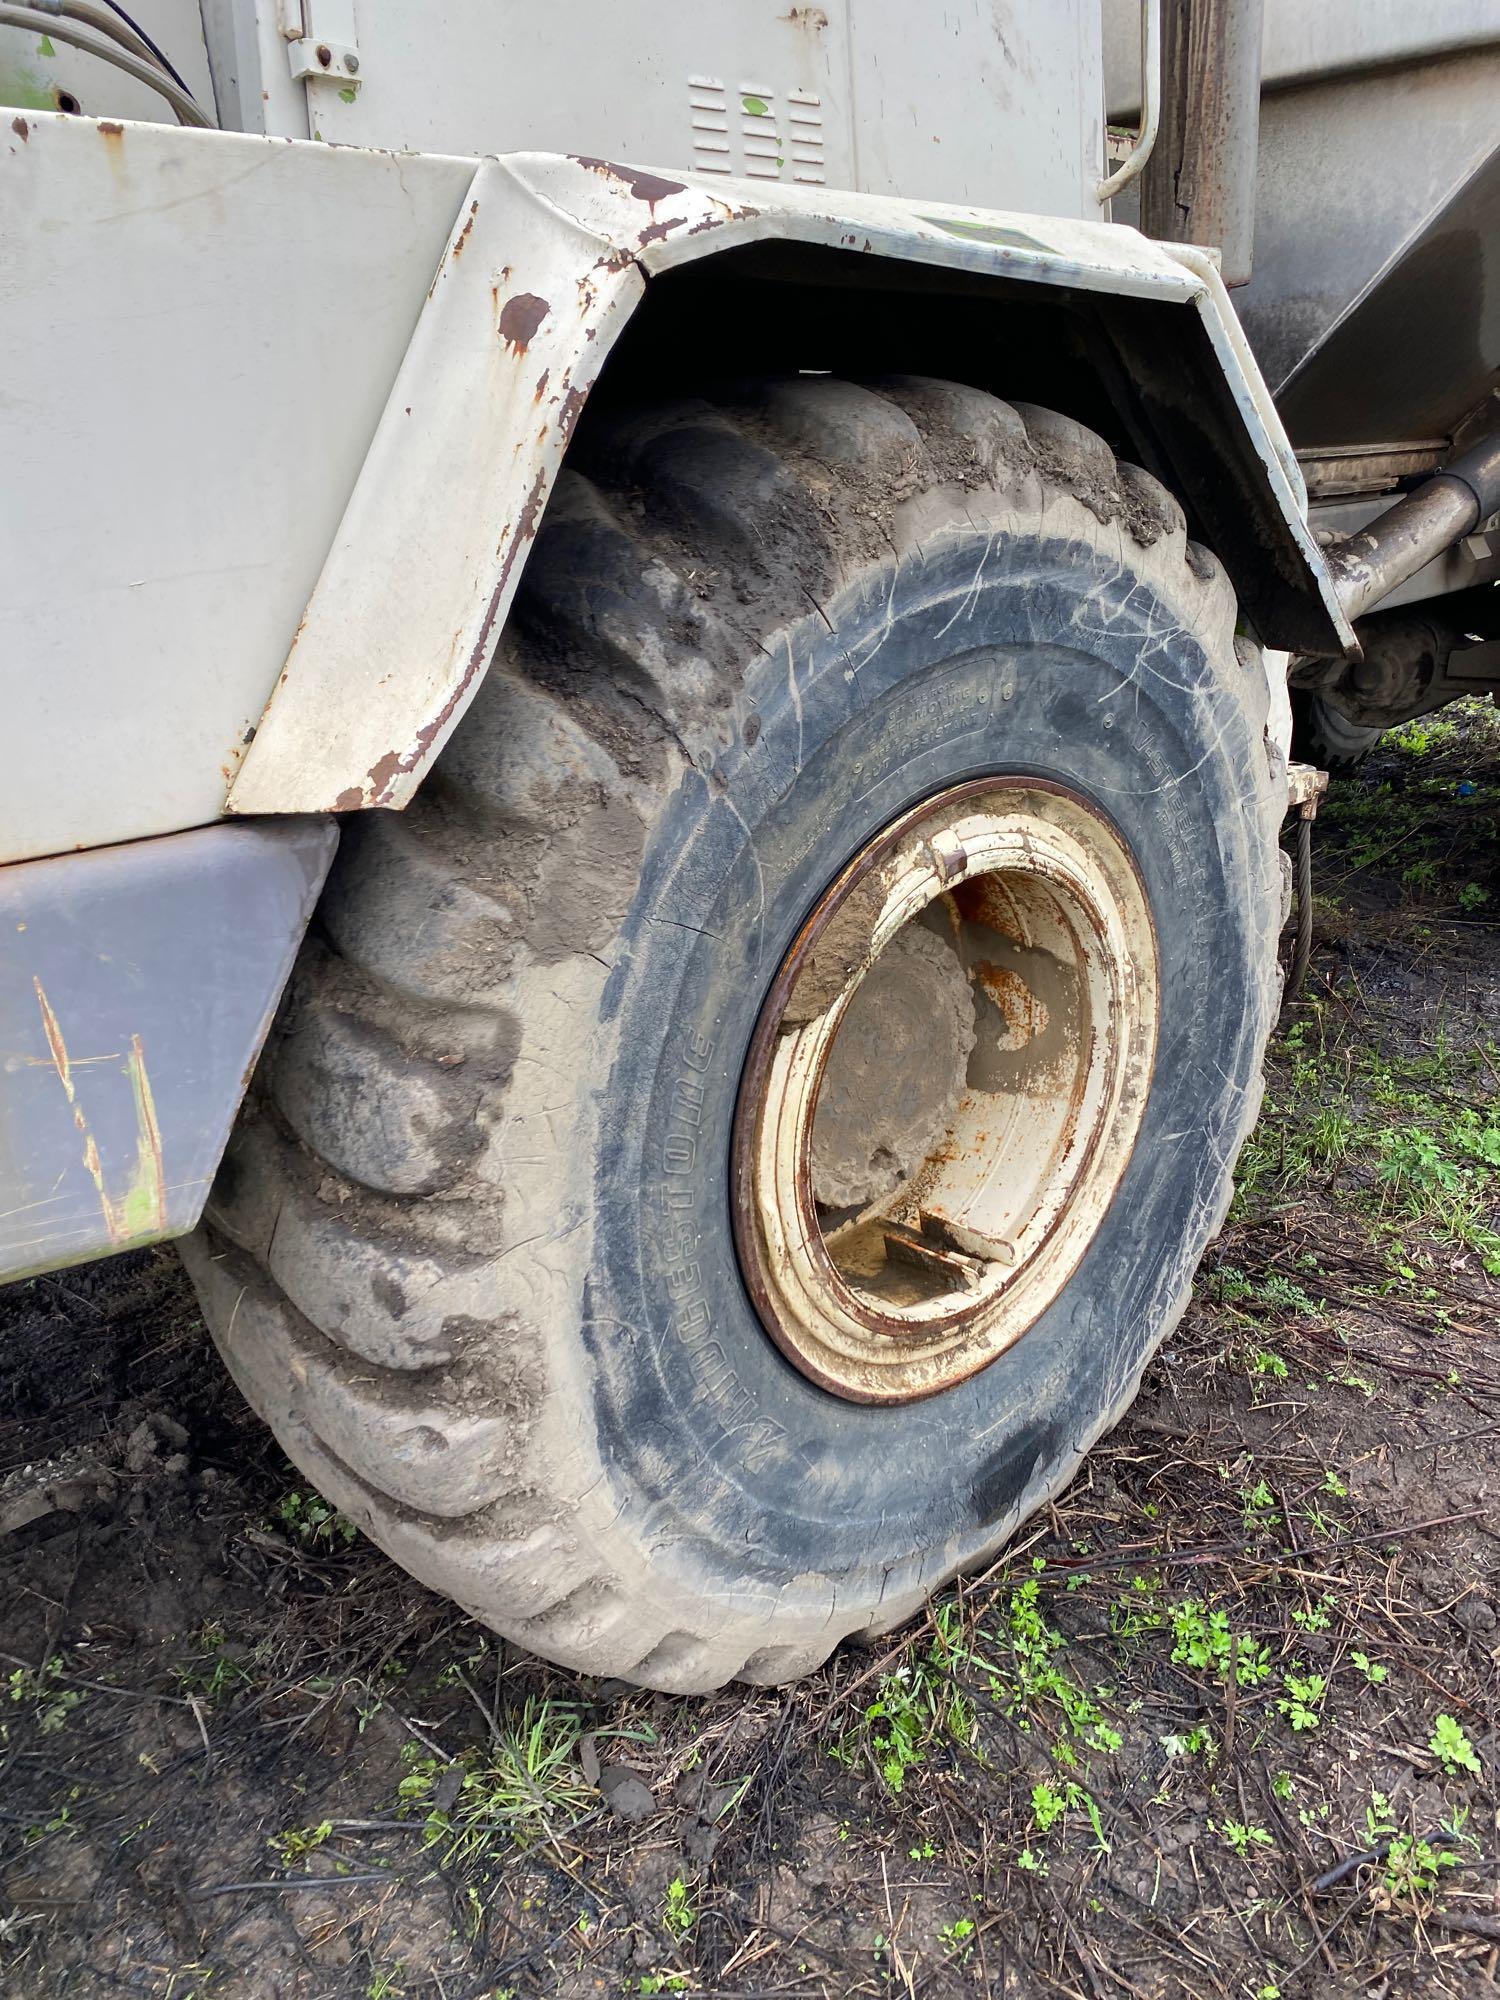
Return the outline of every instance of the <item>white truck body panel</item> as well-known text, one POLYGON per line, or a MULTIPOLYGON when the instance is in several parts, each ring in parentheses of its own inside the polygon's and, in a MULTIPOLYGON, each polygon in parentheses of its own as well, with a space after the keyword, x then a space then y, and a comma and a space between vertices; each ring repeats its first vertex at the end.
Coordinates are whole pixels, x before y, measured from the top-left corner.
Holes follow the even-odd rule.
POLYGON ((1114 226, 709 177, 681 181, 604 163, 542 157, 480 162, 38 115, 0 132, 0 202, 14 229, 0 300, 14 352, 48 356, 48 369, 15 378, 3 424, 11 459, 31 473, 8 487, 0 556, 11 743, 25 747, 0 803, 0 858, 16 859, 171 831, 233 813, 331 810, 407 801, 479 682, 576 415, 615 334, 652 275, 727 248, 768 240, 807 242, 935 268, 1160 302, 1201 316, 1279 512, 1316 575, 1294 460, 1212 269, 1114 226))
POLYGON ((372 154, 167 129, 19 114, 0 121, 0 206, 7 242, 0 264, 0 319, 10 357, 0 428, 11 476, 0 509, 0 620, 8 753, 0 801, 0 859, 55 853, 206 823, 221 816, 227 788, 301 617, 387 398, 473 169, 473 162, 372 154))
POLYGON ((439 17, 421 6, 362 6, 357 13, 360 89, 309 82, 312 133, 340 143, 480 152, 579 151, 689 172, 961 202, 1063 216, 1097 216, 1104 144, 1099 0, 1050 0, 1042 7, 964 0, 930 11, 891 0, 824 0, 822 5, 788 5, 787 0, 622 0, 607 8, 547 9, 491 0, 450 0, 439 17))

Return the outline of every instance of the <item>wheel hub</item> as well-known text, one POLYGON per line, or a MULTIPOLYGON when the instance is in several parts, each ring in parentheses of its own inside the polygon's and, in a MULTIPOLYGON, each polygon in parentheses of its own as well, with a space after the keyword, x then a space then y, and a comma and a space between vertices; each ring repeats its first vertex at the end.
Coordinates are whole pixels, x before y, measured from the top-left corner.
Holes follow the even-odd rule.
POLYGON ((1071 1277, 1106 1213, 1135 1143, 1150 1086, 1159 1021, 1156 936, 1142 882, 1115 827, 1077 794, 1039 780, 994 778, 961 785, 910 811, 870 841, 822 896, 779 971, 754 1034, 742 1084, 735 1134, 735 1230, 743 1269, 766 1328, 795 1366, 836 1394, 869 1403, 914 1400, 975 1374, 1021 1337, 1071 1277))

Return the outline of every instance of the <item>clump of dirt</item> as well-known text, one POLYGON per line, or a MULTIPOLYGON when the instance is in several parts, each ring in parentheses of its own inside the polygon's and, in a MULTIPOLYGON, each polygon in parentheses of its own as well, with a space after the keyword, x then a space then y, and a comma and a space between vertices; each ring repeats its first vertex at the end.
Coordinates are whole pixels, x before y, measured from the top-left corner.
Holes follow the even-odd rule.
POLYGON ((684 1702, 543 1669, 397 1573, 287 1466, 219 1370, 170 1252, 30 1282, 0 1302, 0 1993, 302 2000, 605 1994, 1227 1996, 1493 1994, 1500 1953, 1500 1708, 1500 912, 1490 900, 1500 842, 1500 753, 1491 710, 1468 709, 1403 733, 1334 793, 1317 829, 1320 935, 1307 992, 1273 1046, 1267 1107, 1192 1305, 1126 1420, 990 1574, 945 1593, 917 1623, 791 1687, 684 1702))

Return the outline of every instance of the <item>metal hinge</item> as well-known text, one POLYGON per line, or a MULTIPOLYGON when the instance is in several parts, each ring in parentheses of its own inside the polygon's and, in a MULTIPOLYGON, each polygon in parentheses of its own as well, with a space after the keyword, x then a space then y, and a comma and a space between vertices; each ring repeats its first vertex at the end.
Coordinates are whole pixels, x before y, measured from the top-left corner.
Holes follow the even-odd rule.
POLYGON ((348 92, 358 91, 362 82, 360 58, 353 0, 281 0, 280 30, 287 43, 292 78, 310 83, 329 82, 348 92))

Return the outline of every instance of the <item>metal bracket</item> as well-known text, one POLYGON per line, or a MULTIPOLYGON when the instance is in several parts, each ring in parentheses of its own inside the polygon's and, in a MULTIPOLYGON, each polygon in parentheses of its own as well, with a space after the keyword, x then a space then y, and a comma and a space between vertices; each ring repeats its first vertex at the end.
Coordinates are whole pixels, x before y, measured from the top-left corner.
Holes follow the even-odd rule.
POLYGON ((358 49, 342 45, 305 38, 289 44, 288 51, 291 73, 295 80, 330 80, 357 90, 360 86, 358 49))
POLYGON ((295 80, 307 82, 327 81, 357 92, 360 86, 360 56, 352 0, 301 0, 300 6, 292 0, 284 6, 282 32, 287 41, 290 72, 295 80))
POLYGON ((1317 816, 1319 802, 1328 787, 1329 774, 1309 764, 1290 762, 1287 771, 1287 812, 1296 810, 1300 817, 1311 820, 1317 816))

